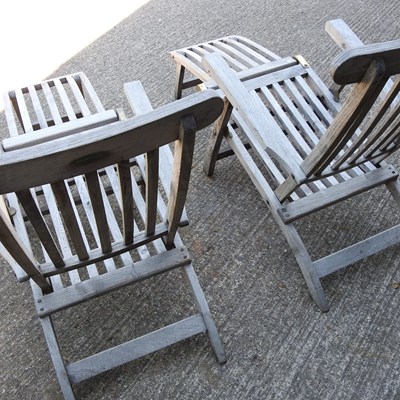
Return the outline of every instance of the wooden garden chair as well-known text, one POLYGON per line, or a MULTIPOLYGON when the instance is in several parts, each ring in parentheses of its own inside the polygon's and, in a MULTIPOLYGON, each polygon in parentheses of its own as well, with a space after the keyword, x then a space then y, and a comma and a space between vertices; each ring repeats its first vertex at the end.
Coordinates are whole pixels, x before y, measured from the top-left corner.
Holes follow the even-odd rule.
MULTIPOLYGON (((381 185, 386 185, 396 202, 400 204, 398 171, 384 160, 397 149, 400 131, 399 114, 400 104, 397 97, 400 87, 400 78, 396 76, 389 90, 386 84, 392 75, 400 74, 400 40, 392 42, 362 46, 341 53, 333 62, 332 76, 337 85, 355 85, 342 107, 335 101, 334 96, 302 57, 286 58, 269 61, 262 66, 248 67, 236 71, 226 60, 226 55, 216 51, 208 51, 203 58, 201 67, 209 78, 203 86, 220 89, 225 101, 224 113, 216 123, 205 160, 205 173, 212 175, 217 159, 222 157, 220 147, 223 137, 238 158, 263 198, 291 248, 300 267, 313 299, 322 311, 327 311, 329 306, 321 284, 321 278, 400 241, 400 224, 374 236, 317 260, 312 260, 295 226, 296 221, 324 208, 381 185), (264 69, 264 74, 258 75, 259 69, 264 69)), ((192 73, 197 72, 187 61, 184 67, 192 73)), ((258 58, 252 53, 252 59, 258 58)))
POLYGON ((126 119, 121 112, 105 110, 86 76, 81 73, 55 79, 9 92, 5 97, 5 108, 10 134, 3 142, 0 163, 1 184, 0 237, 2 254, 12 267, 19 282, 30 280, 36 308, 65 399, 74 399, 72 385, 194 335, 207 332, 219 363, 225 362, 225 354, 189 255, 176 230, 185 222, 184 205, 188 188, 196 131, 212 123, 222 111, 222 100, 212 91, 205 91, 153 110, 140 82, 125 84, 125 90, 136 117, 126 119), (60 350, 52 323, 52 314, 175 268, 182 268, 193 293, 198 312, 177 322, 66 366, 60 350), (168 145, 175 142, 173 157, 168 145))

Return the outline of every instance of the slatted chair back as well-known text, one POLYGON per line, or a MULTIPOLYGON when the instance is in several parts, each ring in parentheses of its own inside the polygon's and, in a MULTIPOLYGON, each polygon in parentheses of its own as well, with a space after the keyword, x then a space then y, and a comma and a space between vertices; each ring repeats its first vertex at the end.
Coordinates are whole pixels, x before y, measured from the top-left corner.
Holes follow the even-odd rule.
POLYGON ((54 138, 51 134, 45 139, 46 129, 42 129, 43 139, 37 144, 34 134, 27 133, 23 146, 5 147, 0 161, 0 194, 6 195, 10 199, 17 198, 27 215, 15 217, 12 222, 8 214, 10 204, 4 204, 0 209, 0 239, 3 246, 28 277, 35 281, 45 294, 53 290, 49 277, 101 262, 105 262, 149 242, 162 238, 167 248, 171 248, 181 219, 188 188, 194 145, 195 132, 207 126, 214 121, 222 110, 222 100, 210 90, 186 98, 143 115, 94 128, 85 129, 70 135, 54 138), (159 184, 159 148, 175 141, 173 169, 170 187, 163 189, 167 195, 167 206, 163 205, 159 184), (13 224, 28 219, 40 240, 42 251, 28 248, 25 241, 19 237, 13 224), (145 192, 143 196, 137 196, 138 187, 132 165, 136 165, 144 174, 145 192), (145 211, 140 227, 134 221, 134 210, 144 206, 135 204, 136 199, 144 199, 145 211), (112 225, 119 221, 111 215, 120 213, 123 237, 116 236, 112 225), (118 213, 112 210, 113 204, 108 198, 108 192, 113 192, 118 213), (91 211, 84 210, 90 203, 91 211), (59 230, 64 231, 64 235, 58 235, 59 230), (86 219, 81 216, 87 212, 86 219), (74 251, 65 251, 68 247, 74 251))
POLYGON ((335 82, 340 85, 355 84, 344 105, 329 127, 324 135, 304 160, 301 166, 307 177, 312 179, 317 176, 334 174, 370 161, 377 164, 389 155, 399 148, 400 122, 400 104, 396 98, 400 88, 400 68, 400 40, 385 43, 368 45, 348 50, 340 54, 333 62, 332 76, 335 82), (390 90, 386 94, 383 89, 391 76, 396 76, 390 90))

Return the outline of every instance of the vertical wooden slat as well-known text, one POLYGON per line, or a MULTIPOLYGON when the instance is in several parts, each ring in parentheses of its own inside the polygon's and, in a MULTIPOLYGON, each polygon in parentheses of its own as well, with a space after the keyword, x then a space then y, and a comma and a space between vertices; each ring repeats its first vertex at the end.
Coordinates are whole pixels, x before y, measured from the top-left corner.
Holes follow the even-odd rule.
POLYGON ((63 122, 59 111, 54 98, 53 94, 51 90, 48 82, 43 82, 42 84, 42 88, 46 98, 53 120, 55 124, 60 124, 63 122))
POLYGON ((109 229, 105 211, 104 206, 103 200, 100 188, 99 178, 96 170, 85 175, 90 198, 95 214, 96 223, 100 240, 102 251, 106 253, 111 251, 111 243, 109 229))
MULTIPOLYGON (((400 77, 398 77, 387 95, 374 114, 370 119, 350 148, 345 153, 342 160, 337 161, 333 168, 341 165, 341 163, 345 162, 347 157, 349 163, 356 162, 359 157, 377 142, 381 142, 383 133, 397 116, 399 112, 399 107, 397 104, 397 109, 393 108, 389 114, 383 120, 382 119, 389 108, 390 108, 400 89, 400 77), (377 130, 373 132, 376 126, 381 123, 382 120, 383 122, 377 130), (360 151, 356 154, 355 150, 358 147, 360 151)), ((370 151, 367 154, 373 153, 375 150, 370 151)))
POLYGON ((76 81, 73 76, 70 75, 66 77, 71 89, 74 96, 77 101, 78 105, 81 110, 83 116, 87 116, 91 115, 91 113, 84 98, 80 89, 76 81))
POLYGON ((29 189, 27 189, 16 193, 19 200, 25 212, 37 234, 51 260, 54 263, 55 267, 60 267, 64 266, 64 262, 62 257, 46 223, 29 189))
POLYGON ((73 120, 77 119, 75 112, 73 108, 63 85, 60 79, 55 79, 54 82, 57 91, 59 95, 66 112, 69 120, 73 120))
POLYGON ((232 106, 226 97, 224 100, 224 109, 221 115, 215 123, 213 127, 212 133, 208 141, 207 147, 203 163, 203 170, 207 176, 212 176, 214 172, 219 150, 222 142, 223 136, 227 133, 228 129, 227 126, 231 117, 232 110, 232 106))
POLYGON ((134 220, 132 186, 131 172, 129 160, 124 160, 118 163, 118 173, 119 179, 120 197, 119 195, 122 212, 123 222, 123 240, 126 245, 133 243, 134 229, 134 220))
POLYGON ((21 89, 17 89, 19 90, 15 90, 15 98, 16 104, 14 105, 15 109, 19 110, 20 117, 20 121, 22 125, 25 132, 25 133, 32 132, 33 132, 33 128, 25 100, 24 95, 21 89))
POLYGON ((47 127, 47 123, 45 115, 36 90, 35 86, 31 85, 32 86, 28 86, 28 90, 32 103, 40 128, 44 128, 47 127))
MULTIPOLYGON (((75 178, 76 187, 79 193, 82 203, 83 208, 92 231, 96 242, 100 247, 100 239, 98 234, 96 221, 95 216, 95 211, 92 206, 89 195, 87 186, 82 175, 75 178)), ((108 272, 117 269, 113 258, 107 258, 103 260, 105 268, 108 272)), ((98 271, 95 264, 94 266, 93 264, 86 267, 90 277, 98 275, 98 271)), ((113 234, 114 240, 122 240, 122 236, 120 233, 120 237, 116 237, 113 228, 112 230, 110 222, 110 228, 113 234)), ((106 208, 106 212, 109 217, 108 220, 110 220, 113 215, 111 209, 106 208)), ((124 254, 120 257, 123 258, 124 254)), ((103 194, 103 198, 105 197, 103 194)))
POLYGON ((188 189, 191 170, 195 140, 196 122, 192 115, 181 119, 179 140, 175 141, 174 158, 170 195, 167 212, 168 230, 166 241, 166 247, 171 248, 174 242, 175 235, 177 231, 186 199, 188 189))
MULTIPOLYGON (((53 223, 60 247, 61 251, 63 255, 64 259, 71 257, 73 254, 67 232, 66 232, 59 210, 57 206, 56 199, 54 193, 49 185, 47 184, 42 186, 43 191, 48 207, 52 222, 53 223)), ((70 270, 68 274, 71 284, 75 284, 81 281, 80 275, 77 270, 70 270)), ((84 243, 86 248, 90 248, 87 242, 86 236, 83 236, 84 243)), ((77 219, 78 225, 80 230, 83 231, 81 224, 79 219, 77 219)), ((74 213, 76 214, 76 209, 74 209, 74 213)))
POLYGON ((7 215, 4 214, 2 210, 0 210, 0 241, 6 249, 20 266, 37 284, 45 293, 51 292, 52 290, 51 286, 44 276, 41 273, 38 269, 38 264, 33 254, 25 246, 18 236, 7 215))
POLYGON ((84 260, 88 258, 88 254, 77 219, 69 196, 64 181, 58 181, 58 182, 51 184, 52 189, 65 224, 69 233, 76 252, 80 260, 84 260))
POLYGON ((13 92, 7 92, 9 93, 4 93, 3 98, 4 107, 7 123, 9 133, 10 137, 17 136, 18 134, 18 130, 14 114, 13 107, 11 100, 11 96, 13 96, 13 92))
POLYGON ((105 109, 97 95, 97 94, 93 87, 91 83, 84 73, 80 73, 76 75, 79 77, 80 81, 82 84, 93 103, 98 113, 106 111, 105 110, 105 109))
POLYGON ((157 149, 146 154, 146 221, 146 234, 151 235, 154 233, 156 224, 157 214, 158 183, 159 173, 158 175, 159 167, 159 150, 157 149))

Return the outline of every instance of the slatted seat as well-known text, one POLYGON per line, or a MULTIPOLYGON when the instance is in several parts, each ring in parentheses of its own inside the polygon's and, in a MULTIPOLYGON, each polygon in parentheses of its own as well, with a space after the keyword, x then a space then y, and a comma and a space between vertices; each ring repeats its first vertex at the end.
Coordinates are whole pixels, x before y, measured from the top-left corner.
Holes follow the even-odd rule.
POLYGON ((189 181, 196 131, 212 123, 222 111, 222 101, 213 91, 206 91, 153 110, 140 82, 125 84, 125 92, 136 116, 127 120, 121 112, 105 111, 89 82, 83 73, 51 80, 6 95, 6 112, 11 138, 4 140, 0 168, 2 179, 0 186, 1 201, 0 228, 1 254, 9 262, 20 281, 29 280, 32 286, 36 310, 41 322, 64 397, 74 399, 72 385, 115 367, 197 334, 207 332, 219 362, 225 362, 225 354, 205 298, 192 265, 191 259, 176 230, 185 222, 184 207, 189 181), (155 331, 66 366, 60 352, 51 319, 54 313, 129 285, 176 268, 182 268, 192 290, 198 313, 155 331), (175 143, 174 156, 168 147, 171 142, 175 143), (50 95, 49 89, 57 90, 50 95))
MULTIPOLYGON (((394 166, 386 164, 384 159, 398 148, 397 136, 399 132, 399 104, 397 96, 400 86, 398 76, 389 90, 385 85, 391 76, 400 73, 398 61, 399 41, 382 44, 360 46, 342 54, 333 62, 333 77, 337 85, 355 84, 353 90, 342 107, 308 64, 302 57, 294 57, 284 65, 281 59, 269 61, 264 65, 265 73, 254 78, 251 67, 243 72, 234 70, 218 52, 206 54, 202 60, 202 68, 210 78, 203 87, 217 87, 225 100, 224 113, 217 122, 209 142, 204 169, 209 176, 213 174, 216 161, 225 156, 220 147, 223 137, 237 156, 264 199, 294 254, 314 300, 322 311, 327 311, 329 306, 321 285, 321 278, 387 247, 399 241, 399 225, 370 238, 313 262, 293 222, 308 215, 377 186, 386 185, 396 201, 399 202, 398 173, 394 166)), ((341 39, 350 34, 346 32, 341 34, 341 39)), ((185 67, 190 70, 188 62, 185 67)))
POLYGON ((235 35, 229 36, 192 46, 172 51, 170 55, 176 63, 176 80, 175 95, 177 99, 181 98, 183 90, 193 87, 203 82, 208 82, 212 79, 202 65, 201 60, 206 55, 215 52, 222 55, 230 67, 235 71, 239 73, 245 73, 248 69, 252 68, 252 76, 262 74, 264 65, 271 61, 278 60, 280 57, 251 40, 241 36, 235 35), (187 71, 192 76, 184 78, 187 71))

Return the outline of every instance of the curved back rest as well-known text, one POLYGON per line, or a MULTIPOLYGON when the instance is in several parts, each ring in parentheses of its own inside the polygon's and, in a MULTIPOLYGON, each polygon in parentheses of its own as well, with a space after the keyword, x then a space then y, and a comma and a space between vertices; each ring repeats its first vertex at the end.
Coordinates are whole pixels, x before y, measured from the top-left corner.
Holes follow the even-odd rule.
POLYGON ((205 91, 167 105, 144 115, 30 146, 3 152, 0 161, 0 194, 15 193, 51 262, 46 262, 38 269, 38 261, 18 236, 6 212, 0 210, 0 239, 4 247, 29 276, 46 292, 52 290, 46 277, 100 261, 130 250, 163 236, 167 248, 173 246, 174 238, 181 219, 188 188, 194 146, 195 132, 211 124, 222 112, 223 102, 213 91, 205 91), (174 161, 172 168, 172 176, 167 209, 165 218, 160 222, 156 215, 159 210, 159 148, 175 141, 174 161), (53 201, 60 213, 76 254, 65 257, 60 243, 55 240, 42 211, 40 202, 36 196, 38 192, 44 193, 49 204, 53 201), (80 221, 75 205, 73 185, 82 185, 87 195, 86 199, 81 198, 82 204, 89 201, 93 207, 97 234, 94 245, 86 237, 86 229, 80 221), (136 163, 144 174, 146 211, 143 226, 134 233, 133 211, 135 207, 135 176, 131 171, 131 165, 136 163), (114 187, 114 193, 118 192, 124 239, 116 242, 110 234, 112 230, 109 225, 107 195, 104 180, 114 187), (112 179, 117 180, 117 190, 112 179))

